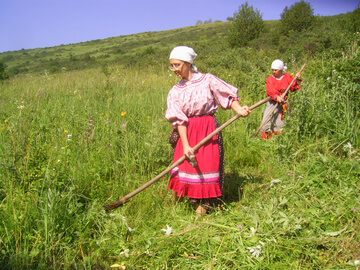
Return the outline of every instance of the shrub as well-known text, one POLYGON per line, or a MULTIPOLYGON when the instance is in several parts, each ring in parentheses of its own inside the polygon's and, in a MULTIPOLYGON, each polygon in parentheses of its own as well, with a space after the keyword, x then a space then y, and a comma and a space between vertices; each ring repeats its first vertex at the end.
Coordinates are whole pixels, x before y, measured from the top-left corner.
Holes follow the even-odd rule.
POLYGON ((9 76, 7 72, 6 71, 6 66, 1 60, 0 63, 0 80, 4 80, 9 78, 9 76))
POLYGON ((233 47, 237 46, 241 47, 247 45, 249 41, 259 37, 263 31, 264 33, 265 25, 259 10, 254 10, 253 6, 250 6, 247 2, 241 5, 238 12, 234 14, 234 20, 228 34, 228 40, 229 44, 233 47))
POLYGON ((313 25, 314 19, 313 10, 309 2, 301 1, 296 3, 290 6, 290 9, 286 6, 281 16, 281 20, 282 30, 286 33, 291 30, 300 32, 308 29, 313 25))

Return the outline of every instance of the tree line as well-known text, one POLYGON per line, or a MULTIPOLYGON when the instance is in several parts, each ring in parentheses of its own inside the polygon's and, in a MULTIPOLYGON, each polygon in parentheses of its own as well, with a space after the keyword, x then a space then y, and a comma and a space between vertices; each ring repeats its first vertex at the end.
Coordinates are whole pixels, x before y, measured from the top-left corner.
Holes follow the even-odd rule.
MULTIPOLYGON (((233 22, 227 37, 228 43, 233 47, 243 47, 248 45, 250 41, 260 37, 263 34, 268 31, 262 18, 262 13, 246 2, 240 6, 238 11, 234 13, 234 17, 228 17, 228 20, 233 22)), ((286 6, 281 14, 280 25, 273 31, 275 36, 291 36, 294 32, 299 33, 309 30, 317 23, 317 18, 314 14, 314 11, 310 3, 303 0, 297 2, 290 6, 291 7, 286 6)), ((355 33, 360 31, 360 4, 355 10, 343 23, 343 27, 345 31, 355 33)), ((274 45, 280 45, 275 42, 274 45)))

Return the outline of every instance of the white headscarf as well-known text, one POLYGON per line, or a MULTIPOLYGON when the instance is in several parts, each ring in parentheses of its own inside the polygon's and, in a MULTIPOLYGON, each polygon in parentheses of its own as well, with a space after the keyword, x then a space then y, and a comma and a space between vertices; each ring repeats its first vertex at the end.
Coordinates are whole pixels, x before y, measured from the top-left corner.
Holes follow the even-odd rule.
POLYGON ((195 65, 193 64, 195 59, 197 55, 194 50, 190 47, 184 46, 178 46, 174 48, 171 53, 169 59, 175 59, 180 60, 191 63, 193 68, 196 73, 197 71, 197 69, 195 65))
POLYGON ((287 70, 287 66, 285 66, 283 61, 278 59, 277 59, 273 61, 271 67, 271 69, 274 69, 286 71, 287 70))

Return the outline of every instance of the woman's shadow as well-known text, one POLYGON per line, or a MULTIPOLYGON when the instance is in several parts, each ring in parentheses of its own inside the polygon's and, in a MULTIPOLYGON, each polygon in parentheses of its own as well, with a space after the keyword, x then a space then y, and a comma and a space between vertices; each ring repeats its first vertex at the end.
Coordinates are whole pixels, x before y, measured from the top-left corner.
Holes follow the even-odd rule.
POLYGON ((225 204, 228 204, 232 202, 237 202, 241 201, 246 184, 251 183, 257 183, 259 184, 263 182, 263 178, 259 177, 256 177, 250 174, 244 175, 246 176, 241 176, 236 172, 232 173, 226 173, 225 176, 225 183, 223 191, 223 197, 222 199, 225 204))

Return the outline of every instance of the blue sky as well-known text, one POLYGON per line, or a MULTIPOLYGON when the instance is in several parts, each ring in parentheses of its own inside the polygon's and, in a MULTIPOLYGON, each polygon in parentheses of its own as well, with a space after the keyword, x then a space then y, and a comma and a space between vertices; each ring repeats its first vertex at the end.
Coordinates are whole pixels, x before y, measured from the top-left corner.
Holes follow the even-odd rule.
MULTIPOLYGON (((198 20, 204 21, 209 19, 226 21, 227 17, 232 16, 245 1, 233 0, 182 0, 178 1, 168 0, 0 0, 0 52, 43 47, 50 47, 65 44, 82 42, 91 40, 150 31, 159 31, 195 25, 198 20)), ((309 0, 315 15, 334 15, 353 11, 358 5, 360 0, 309 0)), ((299 0, 248 0, 248 3, 261 12, 264 20, 280 19, 280 15, 286 6, 290 6, 299 0)))

